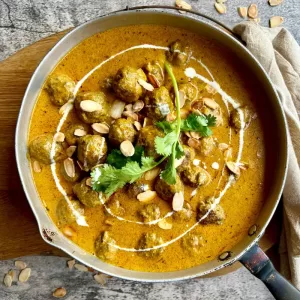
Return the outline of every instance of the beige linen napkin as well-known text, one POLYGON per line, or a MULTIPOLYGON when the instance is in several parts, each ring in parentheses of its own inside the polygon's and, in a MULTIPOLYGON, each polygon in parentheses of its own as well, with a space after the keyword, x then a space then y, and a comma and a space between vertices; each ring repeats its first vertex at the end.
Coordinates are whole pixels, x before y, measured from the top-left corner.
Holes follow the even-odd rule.
POLYGON ((262 27, 254 22, 248 21, 235 26, 234 31, 246 42, 246 46, 259 61, 269 75, 276 90, 281 100, 287 120, 289 131, 289 156, 287 177, 283 193, 284 215, 284 230, 282 237, 280 248, 281 260, 281 271, 286 277, 290 278, 295 286, 300 290, 300 171, 299 167, 300 153, 300 124, 299 120, 300 106, 300 47, 292 36, 289 31, 283 28, 275 28, 271 29, 262 27))

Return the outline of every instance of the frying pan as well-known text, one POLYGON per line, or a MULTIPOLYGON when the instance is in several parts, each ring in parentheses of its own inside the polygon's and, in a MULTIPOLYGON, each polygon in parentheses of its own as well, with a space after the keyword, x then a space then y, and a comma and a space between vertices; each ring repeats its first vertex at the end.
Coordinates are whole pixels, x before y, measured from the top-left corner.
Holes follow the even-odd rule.
POLYGON ((34 73, 28 86, 21 107, 16 130, 16 142, 15 147, 17 163, 20 176, 27 198, 37 220, 40 232, 45 241, 69 254, 82 263, 107 274, 130 280, 154 282, 163 282, 186 279, 204 275, 215 271, 232 264, 238 260, 248 268, 253 274, 264 282, 276 299, 300 299, 300 292, 295 288, 275 270, 269 259, 259 247, 257 243, 271 219, 280 199, 285 180, 287 165, 287 128, 285 119, 279 99, 269 78, 257 60, 231 32, 226 26, 198 12, 187 11, 215 22, 219 26, 209 23, 205 20, 200 20, 186 15, 181 15, 163 11, 153 10, 162 8, 177 9, 173 7, 156 6, 154 7, 134 7, 107 14, 84 24, 74 29, 63 38, 56 45, 44 58, 34 73), (216 259, 189 269, 171 272, 155 273, 127 270, 104 262, 79 247, 64 236, 53 223, 46 211, 35 188, 31 173, 29 162, 27 158, 27 140, 32 110, 40 90, 47 76, 56 65, 72 48, 85 39, 97 33, 121 26, 136 25, 147 24, 168 25, 185 29, 213 39, 224 46, 235 55, 247 68, 250 74, 255 76, 266 96, 264 100, 272 120, 272 125, 277 143, 275 166, 276 172, 272 174, 272 185, 266 197, 264 206, 255 224, 249 224, 249 234, 233 248, 224 252, 216 259))

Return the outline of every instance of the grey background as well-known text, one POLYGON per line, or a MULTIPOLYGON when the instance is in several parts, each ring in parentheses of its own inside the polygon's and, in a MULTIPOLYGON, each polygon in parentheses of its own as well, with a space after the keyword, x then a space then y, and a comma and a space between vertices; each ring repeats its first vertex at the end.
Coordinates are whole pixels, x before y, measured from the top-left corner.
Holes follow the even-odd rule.
MULTIPOLYGON (((155 283, 155 284, 131 282, 114 278, 109 279, 106 286, 101 286, 94 281, 91 273, 85 273, 75 270, 69 270, 66 266, 66 258, 40 256, 22 257, 32 269, 32 276, 26 284, 19 284, 15 282, 11 288, 7 288, 0 283, 0 300, 15 300, 19 299, 26 300, 53 299, 52 292, 55 288, 63 286, 67 289, 68 293, 64 299, 72 300, 79 299, 191 299, 218 299, 243 300, 260 299, 265 300, 274 299, 262 283, 254 277, 244 268, 228 275, 214 278, 197 279, 173 283, 155 283)), ((44 37, 80 24, 104 13, 123 8, 126 6, 160 4, 173 5, 174 1, 170 0, 151 1, 140 0, 136 1, 106 0, 85 0, 56 0, 52 1, 42 0, 0 0, 0 60, 5 59, 20 49, 44 37)), ((279 15, 285 18, 284 26, 292 32, 299 43, 300 41, 300 0, 285 0, 283 4, 277 7, 271 7, 267 4, 267 0, 227 0, 227 14, 219 15, 214 8, 214 0, 190 0, 189 2, 195 9, 214 17, 231 27, 242 20, 237 13, 237 6, 247 6, 251 3, 257 3, 262 26, 268 26, 268 19, 274 15, 279 15)), ((13 267, 14 262, 11 260, 0 262, 0 278, 13 267)))

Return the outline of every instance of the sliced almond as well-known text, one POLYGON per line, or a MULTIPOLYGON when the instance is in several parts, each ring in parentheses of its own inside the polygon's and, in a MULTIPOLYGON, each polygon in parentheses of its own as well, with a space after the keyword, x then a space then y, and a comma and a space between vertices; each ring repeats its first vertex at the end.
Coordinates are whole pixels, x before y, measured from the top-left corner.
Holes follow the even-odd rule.
POLYGON ((153 191, 150 190, 143 192, 137 195, 137 199, 142 202, 145 202, 153 200, 157 195, 156 191, 153 191))
POLYGON ((209 98, 203 98, 203 101, 206 106, 214 110, 215 108, 216 110, 219 106, 218 103, 216 103, 213 99, 209 98))
POLYGON ((33 162, 33 171, 36 173, 40 173, 42 170, 39 162, 35 160, 33 162))
POLYGON ((138 132, 139 131, 140 131, 142 127, 142 126, 138 121, 134 121, 134 125, 138 132))
POLYGON ((125 110, 130 111, 134 110, 133 109, 133 104, 130 103, 130 104, 125 105, 125 110))
POLYGON ((16 262, 14 263, 16 268, 19 268, 17 269, 22 270, 26 268, 27 266, 28 265, 24 262, 20 260, 16 260, 18 261, 14 261, 16 262))
POLYGON ((218 170, 219 168, 219 163, 215 162, 213 162, 211 166, 213 168, 211 169, 218 170))
POLYGON ((122 115, 126 117, 129 117, 135 120, 135 121, 139 121, 137 120, 139 119, 137 114, 132 111, 124 111, 122 115))
POLYGON ((188 3, 186 1, 180 0, 176 0, 175 4, 176 6, 176 7, 184 9, 191 10, 192 6, 188 3))
POLYGON ((195 149, 199 149, 201 148, 201 144, 200 141, 194 138, 189 138, 187 143, 188 145, 189 146, 195 149))
POLYGON ((275 6, 279 5, 284 1, 282 0, 269 0, 268 2, 270 6, 275 6))
POLYGON ((62 115, 67 111, 71 110, 73 108, 73 104, 68 102, 66 103, 62 106, 61 106, 59 110, 59 114, 62 115))
POLYGON ((92 178, 90 177, 88 178, 87 178, 85 183, 87 184, 85 185, 92 187, 92 178))
POLYGON ((99 133, 102 134, 107 134, 109 133, 109 129, 110 129, 108 125, 104 123, 93 123, 91 126, 93 129, 94 130, 99 133))
POLYGON ((143 101, 140 100, 138 101, 133 104, 133 110, 134 112, 138 112, 140 111, 144 108, 144 104, 145 105, 143 101))
POLYGON ((195 139, 200 139, 201 137, 200 133, 198 132, 191 131, 190 133, 189 131, 190 136, 195 139))
POLYGON ((230 147, 224 151, 224 156, 225 160, 226 160, 232 157, 232 148, 230 147))
POLYGON ((19 275, 19 282, 25 283, 24 282, 28 281, 29 277, 30 279, 31 272, 31 268, 26 268, 22 270, 19 275))
POLYGON ((6 287, 11 287, 13 280, 13 278, 10 274, 6 274, 4 278, 3 282, 6 287))
POLYGON ((257 18, 258 14, 258 9, 256 4, 250 4, 250 5, 248 9, 248 17, 253 19, 257 18))
POLYGON ((147 77, 150 82, 155 88, 159 88, 161 84, 160 83, 158 79, 157 79, 155 75, 149 73, 147 76, 147 77))
POLYGON ((172 229, 172 224, 168 222, 164 219, 163 219, 158 222, 158 226, 162 229, 167 230, 172 229))
POLYGON ((111 113, 110 114, 112 118, 117 119, 121 118, 123 112, 125 107, 125 103, 124 102, 119 100, 115 100, 112 105, 111 109, 111 113))
POLYGON ((272 28, 276 27, 280 25, 284 22, 284 18, 280 16, 274 16, 270 18, 269 23, 270 27, 272 28))
POLYGON ((98 103, 92 100, 84 100, 80 102, 80 108, 85 112, 89 112, 89 113, 102 110, 102 108, 101 104, 98 103))
POLYGON ((174 194, 172 203, 172 207, 174 211, 180 211, 183 207, 184 201, 184 197, 183 192, 178 192, 174 194))
POLYGON ((94 278, 96 282, 104 286, 106 283, 109 277, 105 274, 100 273, 95 275, 94 274, 94 278))
POLYGON ((144 178, 146 180, 152 180, 156 178, 160 173, 161 169, 158 167, 156 167, 152 169, 146 172, 145 171, 144 178))
POLYGON ((238 11, 239 15, 243 18, 246 18, 248 13, 248 8, 246 7, 238 7, 238 11))
POLYGON ((221 3, 215 2, 214 7, 215 5, 215 9, 219 12, 217 13, 224 14, 225 14, 227 10, 227 9, 224 3, 221 3))
POLYGON ((128 140, 124 141, 120 144, 120 150, 124 156, 129 157, 133 156, 135 152, 135 149, 132 143, 128 140))
POLYGON ((198 159, 194 159, 193 161, 193 165, 198 166, 200 165, 200 160, 198 159))
POLYGON ((184 92, 180 90, 179 93, 179 98, 180 108, 182 108, 185 104, 186 99, 185 94, 184 92))
POLYGON ((80 169, 80 170, 84 170, 84 168, 81 162, 77 160, 76 162, 80 169))
POLYGON ((7 273, 7 274, 11 276, 12 277, 12 281, 14 281, 16 277, 16 271, 12 269, 7 273))
POLYGON ((219 142, 218 147, 221 151, 223 151, 229 148, 229 145, 225 143, 220 143, 219 142))
POLYGON ((69 226, 65 226, 63 229, 63 233, 68 237, 72 237, 77 233, 69 226))
POLYGON ((75 166, 74 162, 72 158, 68 158, 66 159, 65 159, 63 163, 65 172, 66 172, 67 176, 71 177, 69 178, 74 178, 75 176, 75 166))
POLYGON ((76 263, 74 259, 70 260, 67 262, 67 264, 69 269, 73 269, 73 268, 75 264, 76 263))
POLYGON ((60 287, 56 289, 55 290, 52 295, 54 296, 52 297, 58 298, 62 298, 66 296, 67 292, 65 288, 61 287, 60 287))
POLYGON ((60 132, 58 132, 54 134, 54 140, 57 142, 64 142, 65 138, 65 137, 64 133, 60 132))
POLYGON ((176 159, 175 157, 174 167, 177 168, 182 164, 185 158, 185 156, 180 157, 182 158, 176 159))
POLYGON ((81 264, 75 264, 74 267, 75 268, 80 271, 84 272, 88 272, 88 268, 85 266, 81 264))
POLYGON ((238 176, 240 175, 240 169, 238 165, 235 162, 229 161, 225 163, 227 164, 226 165, 229 170, 234 174, 238 176))
POLYGON ((72 156, 75 152, 77 148, 76 146, 72 145, 73 146, 69 146, 66 150, 66 153, 68 157, 72 157, 72 156))
POLYGON ((74 134, 74 136, 81 137, 86 135, 88 133, 84 130, 79 128, 77 129, 75 129, 74 134))
POLYGON ((138 83, 145 89, 149 91, 153 91, 154 89, 153 85, 149 83, 142 79, 138 79, 138 83))

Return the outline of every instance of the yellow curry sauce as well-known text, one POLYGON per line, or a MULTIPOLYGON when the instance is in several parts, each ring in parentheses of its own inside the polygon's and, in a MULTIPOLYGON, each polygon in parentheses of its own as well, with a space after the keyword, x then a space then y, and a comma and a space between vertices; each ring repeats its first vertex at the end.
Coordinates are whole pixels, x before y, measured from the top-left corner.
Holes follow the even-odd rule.
MULTIPOLYGON (((152 258, 146 257, 137 252, 120 251, 108 262, 127 269, 154 272, 162 272, 186 269, 214 259, 225 250, 229 250, 246 235, 250 226, 254 224, 263 204, 265 189, 265 135, 260 114, 255 104, 264 96, 255 90, 255 81, 247 76, 247 72, 239 63, 234 56, 213 41, 184 30, 165 26, 141 25, 142 26, 121 27, 95 35, 85 40, 73 49, 60 61, 50 75, 65 74, 77 82, 91 70, 109 57, 136 45, 148 44, 167 47, 173 41, 179 39, 188 43, 193 52, 193 56, 205 64, 221 88, 241 106, 247 105, 254 116, 244 133, 244 142, 241 160, 247 167, 233 183, 224 195, 220 202, 226 217, 222 224, 199 224, 191 232, 202 236, 201 245, 196 253, 191 253, 182 247, 182 238, 168 245, 160 255, 152 258)), ((200 187, 194 198, 190 195, 195 189, 186 185, 184 191, 185 199, 192 207, 194 213, 190 221, 178 222, 172 217, 165 219, 173 225, 171 229, 162 229, 157 225, 143 225, 121 221, 109 215, 101 205, 91 208, 85 208, 85 216, 88 227, 80 226, 75 222, 69 225, 75 233, 70 239, 88 252, 95 254, 94 242, 101 232, 108 231, 119 247, 136 248, 143 233, 154 232, 166 242, 176 238, 197 222, 196 211, 200 200, 210 196, 217 196, 224 187, 230 174, 229 170, 224 166, 225 160, 223 151, 216 149, 213 155, 204 156, 197 154, 196 158, 200 160, 200 164, 210 174, 212 181, 206 186, 200 187), (212 168, 213 163, 219 164, 219 169, 212 168), (222 170, 224 174, 220 181, 222 170)), ((157 49, 147 49, 143 48, 129 51, 112 59, 92 74, 84 83, 80 91, 99 91, 107 78, 115 75, 119 69, 127 65, 138 68, 154 60, 165 61, 165 51, 157 49)), ((46 91, 42 88, 33 112, 29 133, 29 142, 43 133, 54 133, 61 117, 58 107, 52 104, 46 91)), ((57 218, 56 211, 57 204, 63 197, 56 187, 49 165, 42 165, 42 171, 38 173, 32 172, 37 190, 50 216, 61 230, 63 229, 57 218)), ((213 98, 219 105, 223 113, 223 125, 212 128, 215 143, 229 143, 232 148, 232 157, 236 158, 239 147, 239 133, 229 125, 229 116, 226 111, 226 107, 219 93, 211 94, 209 90, 203 89, 198 96, 213 98), (229 132, 231 128, 231 143, 229 139, 229 132)), ((137 212, 144 204, 128 196, 125 188, 114 195, 126 212, 122 217, 130 220, 141 221, 137 212)), ((173 67, 177 81, 187 79, 184 73, 185 68, 191 67, 199 74, 211 80, 209 73, 196 60, 192 60, 183 68, 173 67)), ((170 203, 156 197, 152 202, 159 205, 162 217, 172 210, 170 203)), ((60 163, 57 163, 57 173, 60 181, 68 194, 72 194, 72 183, 67 182, 59 173, 60 163)), ((68 124, 79 121, 73 108, 61 130, 63 133, 68 124)), ((111 102, 117 97, 107 92, 107 97, 111 102)), ((234 110, 229 103, 229 111, 234 110)), ((203 82, 199 81, 196 83, 203 86, 203 82)))

